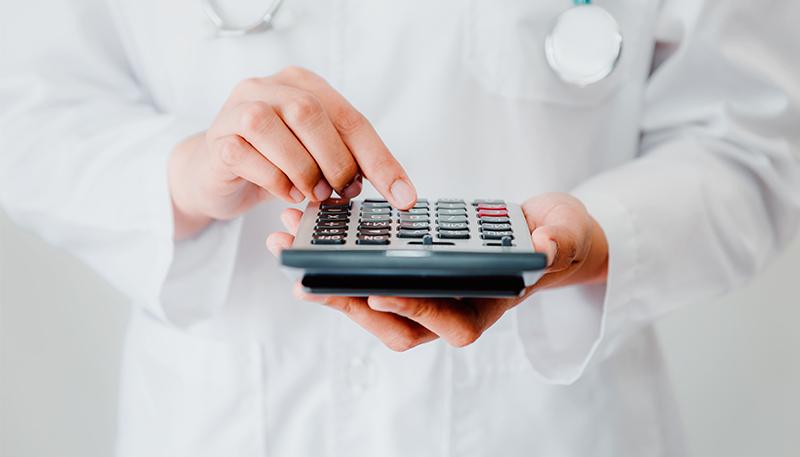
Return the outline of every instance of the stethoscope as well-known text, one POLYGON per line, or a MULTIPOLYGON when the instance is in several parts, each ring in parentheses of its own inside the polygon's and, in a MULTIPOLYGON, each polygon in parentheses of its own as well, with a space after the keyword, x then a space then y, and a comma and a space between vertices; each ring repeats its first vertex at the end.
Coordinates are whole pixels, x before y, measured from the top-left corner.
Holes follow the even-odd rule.
MULTIPOLYGON (((573 0, 574 6, 558 15, 545 39, 544 52, 548 65, 559 78, 566 83, 582 87, 597 83, 607 78, 616 68, 622 53, 623 39, 619 24, 607 10, 594 4, 589 0, 573 0)), ((273 0, 259 20, 247 26, 237 27, 227 25, 218 12, 213 0, 202 0, 205 12, 219 37, 238 37, 266 31, 272 27, 275 16, 284 0, 273 0)))

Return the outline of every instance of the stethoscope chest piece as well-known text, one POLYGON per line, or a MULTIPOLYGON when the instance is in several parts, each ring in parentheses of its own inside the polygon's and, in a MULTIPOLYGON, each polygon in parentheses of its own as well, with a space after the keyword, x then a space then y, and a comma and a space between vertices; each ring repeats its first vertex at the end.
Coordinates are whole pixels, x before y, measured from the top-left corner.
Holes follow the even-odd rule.
POLYGON ((545 41, 545 54, 549 65, 562 81, 579 86, 587 86, 602 81, 614 71, 621 56, 623 39, 618 22, 607 10, 595 5, 583 4, 569 9, 559 15, 545 41))

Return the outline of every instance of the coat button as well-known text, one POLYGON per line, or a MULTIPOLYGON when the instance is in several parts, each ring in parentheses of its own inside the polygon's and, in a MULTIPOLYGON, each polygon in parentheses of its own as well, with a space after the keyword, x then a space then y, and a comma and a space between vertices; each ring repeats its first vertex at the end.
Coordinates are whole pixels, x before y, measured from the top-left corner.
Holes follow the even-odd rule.
POLYGON ((350 359, 347 371, 347 381, 352 392, 358 395, 363 393, 370 388, 374 381, 375 374, 374 371, 374 365, 368 357, 361 357, 357 356, 350 359))

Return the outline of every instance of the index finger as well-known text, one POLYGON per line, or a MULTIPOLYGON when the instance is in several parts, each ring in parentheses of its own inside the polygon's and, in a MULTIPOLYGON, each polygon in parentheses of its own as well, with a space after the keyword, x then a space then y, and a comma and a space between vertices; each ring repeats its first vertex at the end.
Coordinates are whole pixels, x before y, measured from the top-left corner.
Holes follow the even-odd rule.
POLYGON ((384 196, 396 208, 407 209, 413 206, 417 197, 416 191, 404 169, 390 152, 368 120, 322 78, 315 74, 302 68, 291 67, 274 76, 280 83, 308 91, 318 98, 331 121, 358 164, 363 176, 369 180, 380 194, 384 196))

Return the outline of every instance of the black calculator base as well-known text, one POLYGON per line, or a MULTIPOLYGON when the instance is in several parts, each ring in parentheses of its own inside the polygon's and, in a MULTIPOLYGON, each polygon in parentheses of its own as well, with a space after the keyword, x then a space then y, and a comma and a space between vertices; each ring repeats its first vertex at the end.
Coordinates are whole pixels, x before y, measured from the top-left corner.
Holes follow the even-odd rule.
POLYGON ((388 275, 348 275, 306 274, 301 281, 306 292, 325 295, 366 296, 442 297, 483 297, 488 298, 515 297, 521 295, 525 287, 522 276, 504 275, 476 276, 388 275))

